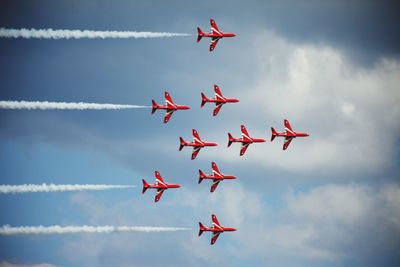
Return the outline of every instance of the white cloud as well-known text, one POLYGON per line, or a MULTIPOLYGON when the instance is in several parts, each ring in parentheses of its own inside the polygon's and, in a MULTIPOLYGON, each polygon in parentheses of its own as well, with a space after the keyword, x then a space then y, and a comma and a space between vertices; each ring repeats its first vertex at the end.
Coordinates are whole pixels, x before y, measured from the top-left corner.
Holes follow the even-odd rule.
POLYGON ((263 251, 272 258, 278 255, 282 258, 307 259, 321 261, 334 261, 339 262, 346 259, 357 260, 364 257, 378 259, 388 251, 392 253, 396 250, 396 245, 400 236, 400 186, 396 184, 388 184, 376 189, 370 186, 363 186, 355 184, 339 185, 330 184, 314 188, 306 192, 288 194, 286 206, 279 219, 279 224, 269 224, 261 243, 267 244, 263 251))
POLYGON ((350 103, 343 103, 341 107, 341 109, 342 113, 350 118, 352 118, 352 116, 356 108, 355 108, 354 104, 350 103))
POLYGON ((273 246, 272 250, 267 251, 268 257, 274 257, 271 252, 272 251, 284 259, 287 258, 291 258, 303 260, 326 260, 330 261, 335 260, 339 260, 340 256, 337 252, 314 245, 313 245, 312 241, 319 238, 319 231, 312 225, 304 226, 284 225, 274 227, 263 237, 263 241, 269 245, 265 249, 269 249, 273 246))
POLYGON ((315 188, 309 192, 296 195, 289 195, 287 202, 289 211, 296 217, 319 222, 340 222, 347 225, 351 225, 357 222, 367 214, 371 213, 372 205, 374 204, 367 187, 357 186, 349 186, 328 185, 315 188))

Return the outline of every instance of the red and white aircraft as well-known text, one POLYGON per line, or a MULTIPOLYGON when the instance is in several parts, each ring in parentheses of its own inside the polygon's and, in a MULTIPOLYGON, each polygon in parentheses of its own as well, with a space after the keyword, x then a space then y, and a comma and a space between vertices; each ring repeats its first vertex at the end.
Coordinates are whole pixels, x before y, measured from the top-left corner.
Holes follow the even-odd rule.
POLYGON ((189 146, 193 147, 193 150, 191 158, 193 160, 195 159, 201 149, 202 148, 208 146, 217 146, 218 144, 201 140, 200 136, 199 135, 195 129, 192 129, 193 138, 193 142, 186 142, 181 136, 180 139, 180 144, 179 151, 181 151, 182 150, 184 146, 189 146))
POLYGON ((143 178, 142 180, 143 184, 143 188, 142 193, 143 195, 145 193, 147 189, 152 188, 157 189, 157 192, 155 198, 155 202, 158 202, 160 199, 164 191, 170 188, 178 188, 182 187, 178 184, 171 184, 165 183, 162 177, 158 171, 155 171, 156 184, 148 184, 143 178))
POLYGON ((170 95, 168 92, 165 92, 165 100, 166 104, 164 105, 158 105, 153 99, 152 102, 152 114, 154 114, 156 110, 160 109, 162 110, 166 110, 166 114, 164 118, 164 123, 167 123, 171 117, 174 111, 175 112, 177 110, 185 110, 190 109, 190 107, 185 105, 181 105, 175 104, 170 95))
POLYGON ((236 231, 236 228, 226 227, 221 226, 217 218, 213 213, 211 217, 212 218, 213 226, 214 227, 205 227, 200 221, 199 224, 199 235, 200 237, 203 232, 208 231, 213 232, 211 240, 211 245, 213 245, 216 241, 221 233, 226 232, 236 231))
POLYGON ((213 183, 211 187, 210 192, 214 192, 220 182, 225 179, 236 179, 236 176, 230 175, 226 175, 221 173, 218 168, 217 164, 214 162, 211 163, 212 169, 212 175, 208 175, 203 173, 200 169, 199 172, 199 179, 198 183, 200 184, 203 180, 204 179, 212 179, 213 181, 213 183))
POLYGON ((299 132, 295 132, 292 128, 288 120, 286 118, 284 121, 285 132, 276 132, 274 128, 272 126, 271 129, 272 133, 271 138, 271 143, 277 136, 280 137, 285 137, 285 140, 283 146, 283 150, 286 150, 290 144, 293 139, 297 137, 306 137, 310 135, 307 133, 299 132))
POLYGON ((210 52, 214 50, 218 42, 221 38, 228 37, 234 37, 237 35, 233 33, 225 33, 219 30, 217 25, 215 21, 212 19, 210 19, 211 31, 210 33, 205 33, 198 27, 197 26, 198 35, 197 42, 201 42, 199 41, 203 38, 201 37, 210 37, 211 39, 209 50, 210 52))
POLYGON ((213 112, 213 116, 216 116, 220 110, 223 104, 230 103, 234 103, 239 102, 239 100, 234 98, 227 98, 223 96, 221 91, 219 87, 216 85, 214 85, 215 97, 216 98, 207 98, 204 93, 201 93, 202 98, 201 107, 201 108, 208 102, 215 103, 216 106, 213 112))
POLYGON ((248 133, 246 128, 243 124, 242 126, 241 124, 242 138, 234 138, 229 132, 228 135, 228 147, 230 147, 233 142, 238 142, 242 143, 242 146, 240 152, 240 156, 243 156, 245 153, 249 145, 253 143, 259 143, 266 142, 266 140, 265 139, 257 138, 250 137, 249 133, 248 133))

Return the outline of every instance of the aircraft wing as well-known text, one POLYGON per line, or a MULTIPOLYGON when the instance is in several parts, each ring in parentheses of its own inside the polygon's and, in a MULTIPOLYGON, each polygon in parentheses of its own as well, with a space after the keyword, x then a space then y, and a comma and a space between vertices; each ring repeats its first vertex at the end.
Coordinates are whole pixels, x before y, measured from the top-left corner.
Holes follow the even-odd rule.
POLYGON ((210 19, 210 24, 212 33, 221 34, 219 29, 214 19, 210 19))
POLYGON ((193 160, 196 158, 198 154, 201 149, 201 147, 194 147, 193 150, 191 158, 193 160))
POLYGON ((285 138, 285 140, 283 146, 283 150, 286 150, 289 146, 291 142, 293 139, 293 137, 288 137, 290 138, 285 138))
POLYGON ((200 144, 202 143, 201 138, 198 133, 195 129, 192 129, 192 131, 193 139, 195 143, 200 144))
POLYGON ((168 107, 175 107, 175 104, 173 100, 172 99, 172 98, 168 92, 163 93, 165 94, 165 102, 168 107))
POLYGON ((217 215, 212 214, 211 218, 213 223, 214 227, 216 226, 220 228, 221 227, 219 222, 216 216, 217 215))
POLYGON ((214 162, 211 163, 213 174, 214 172, 214 176, 216 174, 220 176, 222 176, 220 171, 219 170, 219 169, 216 163, 214 162))
POLYGON ((245 153, 247 149, 250 144, 251 143, 242 143, 242 146, 240 152, 240 156, 243 156, 245 153))
POLYGON ((158 189, 155 197, 155 202, 158 202, 161 198, 162 195, 165 190, 166 189, 158 189))
POLYGON ((214 178, 213 183, 211 187, 210 192, 214 192, 218 185, 221 180, 217 179, 215 179, 214 178))
POLYGON ((175 110, 170 110, 166 112, 164 119, 164 123, 167 123, 170 119, 174 111, 175 110))
POLYGON ((215 243, 217 240, 221 232, 213 232, 213 234, 211 240, 211 245, 215 244, 215 243))
POLYGON ((220 89, 218 86, 219 85, 214 85, 214 90, 216 99, 219 100, 224 100, 224 98, 220 89))
POLYGON ((155 171, 155 173, 156 183, 159 184, 165 185, 165 183, 161 175, 158 171, 155 171))
POLYGON ((213 112, 213 116, 216 116, 220 110, 223 104, 224 103, 217 103, 215 108, 213 112))
POLYGON ((289 121, 286 119, 285 118, 284 123, 285 130, 292 134, 294 133, 294 132, 291 126, 289 121))
POLYGON ((209 50, 210 52, 214 50, 217 45, 217 44, 220 39, 220 37, 216 37, 218 38, 214 38, 211 40, 209 50))
POLYGON ((247 141, 250 141, 251 139, 249 134, 245 126, 243 125, 241 125, 242 138, 247 141))

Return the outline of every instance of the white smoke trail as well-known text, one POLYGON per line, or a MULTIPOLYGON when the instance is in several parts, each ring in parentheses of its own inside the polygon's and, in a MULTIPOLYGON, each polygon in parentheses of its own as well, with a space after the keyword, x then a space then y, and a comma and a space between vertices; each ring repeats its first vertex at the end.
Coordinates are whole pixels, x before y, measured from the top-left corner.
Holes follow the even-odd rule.
POLYGON ((3 225, 0 229, 0 235, 23 235, 46 234, 66 234, 89 233, 109 233, 132 232, 144 232, 148 233, 153 232, 172 232, 179 231, 192 230, 190 228, 174 227, 163 227, 141 226, 86 226, 88 225, 80 226, 57 226, 59 225, 44 227, 46 226, 32 226, 12 227, 8 225, 3 225))
POLYGON ((130 105, 110 104, 90 103, 78 102, 80 103, 68 102, 70 103, 64 102, 50 102, 46 101, 42 102, 36 101, 0 101, 0 109, 36 109, 47 110, 51 109, 64 110, 108 110, 131 109, 144 108, 150 108, 150 106, 136 105, 130 105))
POLYGON ((0 28, 0 37, 7 38, 24 38, 31 39, 29 38, 46 39, 77 39, 86 38, 93 39, 98 38, 102 39, 109 38, 154 38, 171 37, 190 36, 190 34, 182 33, 156 32, 147 32, 125 31, 107 31, 77 30, 63 30, 43 29, 28 29, 24 28, 20 29, 14 29, 0 28))
POLYGON ((47 184, 43 183, 38 185, 33 184, 13 185, 0 185, 0 193, 5 194, 14 193, 47 192, 60 192, 73 191, 96 190, 103 190, 118 189, 133 188, 136 186, 124 185, 116 185, 94 184, 81 184, 83 185, 75 184, 65 185, 47 184))

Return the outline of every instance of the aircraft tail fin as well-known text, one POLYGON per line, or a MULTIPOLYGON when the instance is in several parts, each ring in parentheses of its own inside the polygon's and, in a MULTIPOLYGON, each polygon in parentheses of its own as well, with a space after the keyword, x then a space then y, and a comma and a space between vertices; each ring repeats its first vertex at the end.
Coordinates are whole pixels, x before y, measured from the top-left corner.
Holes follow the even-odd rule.
POLYGON ((199 223, 199 232, 198 236, 202 236, 201 235, 206 229, 204 225, 200 222, 199 223))
POLYGON ((178 137, 180 138, 180 144, 179 151, 181 151, 186 144, 187 144, 185 140, 184 142, 184 139, 182 137, 178 137))
POLYGON ((209 100, 205 95, 204 93, 201 93, 202 100, 201 105, 201 109, 205 104, 205 103, 209 101, 209 100))
POLYGON ((149 184, 143 179, 142 178, 143 185, 142 194, 144 194, 149 187, 149 184))
POLYGON ((272 127, 271 126, 271 131, 272 133, 271 138, 271 142, 274 140, 277 135, 277 134, 276 130, 272 127))
POLYGON ((206 176, 202 170, 199 170, 199 177, 198 184, 200 184, 206 176))
POLYGON ((158 105, 155 100, 152 100, 152 113, 150 114, 154 114, 156 111, 158 107, 158 105))
POLYGON ((234 140, 233 135, 232 137, 231 133, 228 133, 228 147, 230 147, 234 140))
POLYGON ((197 38, 197 42, 201 42, 200 41, 204 35, 203 31, 198 27, 197 26, 198 37, 197 38))

